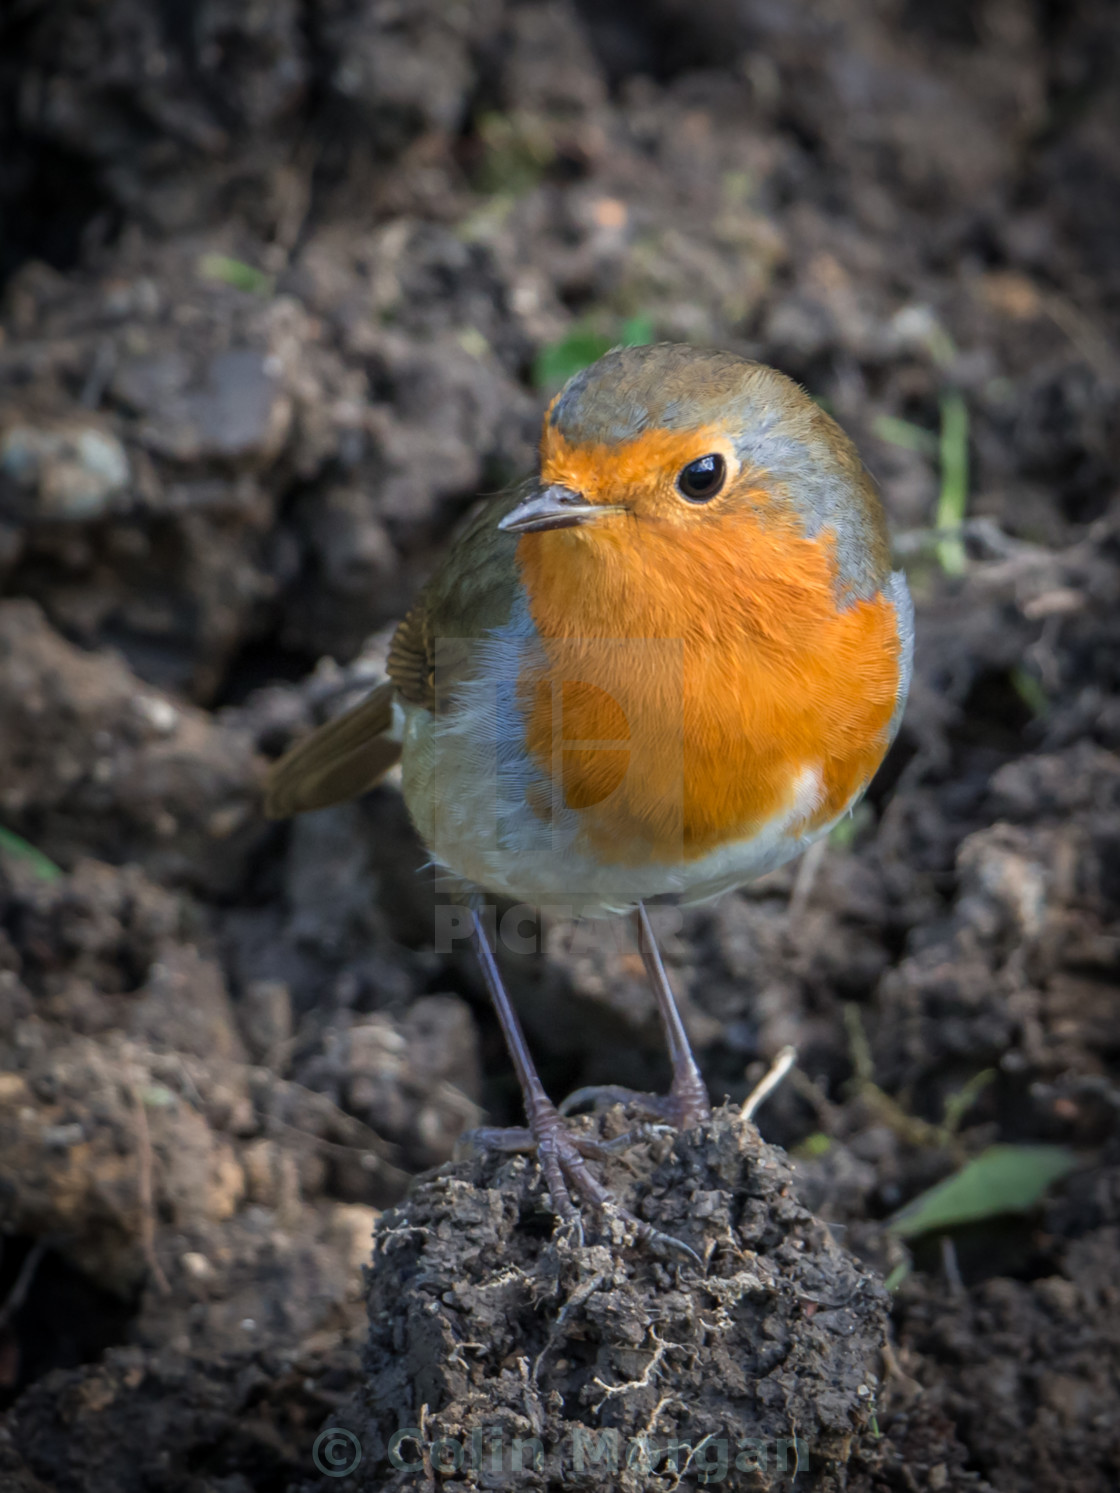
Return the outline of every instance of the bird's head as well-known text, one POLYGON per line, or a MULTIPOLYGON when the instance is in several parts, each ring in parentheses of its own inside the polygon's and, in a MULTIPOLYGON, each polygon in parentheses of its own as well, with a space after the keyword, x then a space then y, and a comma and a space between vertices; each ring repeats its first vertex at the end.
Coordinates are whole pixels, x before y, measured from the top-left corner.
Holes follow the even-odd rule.
POLYGON ((807 539, 823 535, 834 545, 838 587, 847 596, 869 595, 881 586, 890 568, 881 503, 850 440, 795 382, 769 367, 729 353, 674 344, 615 349, 572 378, 550 404, 542 426, 540 485, 499 522, 504 531, 583 548, 646 543, 656 536, 680 543, 692 553, 701 545, 742 545, 762 526, 795 527, 807 539))

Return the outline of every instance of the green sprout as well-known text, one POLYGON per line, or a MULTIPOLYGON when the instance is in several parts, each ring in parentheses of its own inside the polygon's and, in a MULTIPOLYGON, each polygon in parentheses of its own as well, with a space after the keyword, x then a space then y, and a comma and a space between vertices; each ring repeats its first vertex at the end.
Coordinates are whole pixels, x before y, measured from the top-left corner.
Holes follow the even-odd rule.
POLYGON ((946 390, 940 398, 940 430, 936 433, 904 419, 888 415, 877 416, 872 425, 873 433, 885 442, 939 461, 940 485, 935 522, 937 558, 944 571, 955 576, 966 569, 966 556, 960 532, 966 516, 969 485, 968 445, 969 415, 965 400, 957 390, 946 390))
POLYGON ((811 1160, 824 1156, 831 1150, 833 1143, 831 1139, 827 1134, 818 1131, 810 1134, 796 1146, 795 1155, 800 1159, 811 1160))
POLYGON ((1043 686, 1034 674, 1020 664, 1011 669, 1009 675, 1010 681, 1016 693, 1035 717, 1043 717, 1049 709, 1049 699, 1043 686))
POLYGON ((64 874, 62 870, 44 854, 19 836, 10 831, 0 827, 0 858, 5 858, 22 863, 39 879, 50 882, 59 880, 64 874))
POLYGON ((888 1293, 895 1294, 913 1271, 912 1261, 906 1259, 895 1265, 884 1280, 884 1286, 888 1293))
POLYGON ((938 455, 939 442, 936 433, 906 420, 890 415, 882 415, 875 418, 872 425, 873 433, 884 442, 931 457, 938 455))
POLYGON ((217 253, 208 253, 201 256, 198 263, 198 272, 202 278, 223 283, 245 292, 266 296, 271 295, 275 284, 272 277, 241 260, 217 253))
POLYGON ((969 414, 963 397, 957 390, 944 392, 940 400, 941 416, 939 447, 941 483, 936 515, 936 529, 944 536, 939 540, 937 552, 941 567, 949 574, 962 574, 966 567, 965 551, 959 531, 963 525, 967 506, 969 477, 968 462, 969 414))
POLYGON ((610 336, 588 325, 578 325, 563 338, 540 349, 534 362, 532 376, 535 388, 550 391, 558 389, 572 376, 595 361, 613 347, 647 345, 654 339, 654 325, 647 315, 636 315, 622 322, 616 335, 610 336))
POLYGON ((964 1151, 956 1137, 963 1119, 979 1095, 996 1077, 995 1071, 988 1069, 978 1072, 945 1100, 941 1122, 936 1124, 909 1113, 897 1100, 880 1088, 874 1079, 874 1060, 859 1006, 849 1001, 842 1009, 853 1073, 847 1090, 875 1110, 882 1121, 904 1142, 917 1148, 947 1150, 963 1161, 964 1151))
POLYGON ((946 1097, 943 1108, 943 1128, 948 1135, 955 1135, 959 1130, 964 1117, 977 1098, 998 1077, 996 1069, 989 1068, 977 1072, 962 1085, 960 1089, 946 1097))
POLYGON ((556 150, 547 127, 541 120, 526 114, 508 115, 498 112, 488 112, 478 118, 476 126, 478 136, 484 148, 484 155, 477 171, 475 184, 478 190, 489 195, 517 197, 531 190, 555 159, 556 150))

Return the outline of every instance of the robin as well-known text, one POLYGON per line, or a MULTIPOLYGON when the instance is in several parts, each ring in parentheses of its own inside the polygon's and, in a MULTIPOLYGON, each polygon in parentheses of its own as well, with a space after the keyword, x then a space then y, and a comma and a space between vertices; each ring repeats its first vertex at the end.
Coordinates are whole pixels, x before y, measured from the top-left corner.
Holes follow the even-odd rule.
MULTIPOLYGON (((469 523, 394 634, 387 681, 354 708, 304 738, 270 770, 265 809, 273 818, 318 808, 364 793, 399 759, 405 801, 435 863, 471 886, 521 901, 634 918, 672 1059, 673 1083, 667 1096, 639 1096, 646 1110, 683 1128, 708 1119, 710 1103, 649 924, 646 899, 671 893, 685 904, 711 898, 785 863, 834 826, 862 796, 899 726, 911 675, 913 610, 903 573, 891 570, 883 507, 850 439, 795 382, 771 368, 722 351, 666 344, 616 349, 568 381, 544 414, 538 480, 487 504, 469 523)), ((493 1143, 535 1150, 557 1214, 578 1223, 573 1193, 604 1209, 611 1198, 586 1161, 602 1149, 569 1129, 540 1082, 474 904, 470 917, 482 968, 523 1092, 528 1129, 486 1134, 493 1143)))

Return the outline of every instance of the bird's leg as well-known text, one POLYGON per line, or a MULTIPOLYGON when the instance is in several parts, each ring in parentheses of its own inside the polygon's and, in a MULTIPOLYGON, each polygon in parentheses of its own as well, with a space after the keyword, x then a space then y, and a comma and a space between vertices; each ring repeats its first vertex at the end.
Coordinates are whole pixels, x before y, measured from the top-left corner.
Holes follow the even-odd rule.
POLYGON ((519 1019, 514 1010, 478 916, 474 913, 474 932, 481 969, 522 1091, 529 1131, 517 1130, 506 1134, 482 1131, 478 1138, 505 1149, 535 1149, 556 1212, 565 1222, 578 1223, 578 1215, 569 1190, 569 1183, 600 1208, 610 1202, 609 1195, 589 1171, 574 1138, 567 1134, 562 1118, 545 1091, 528 1048, 519 1019))
POLYGON ((483 1129, 473 1132, 478 1142, 505 1150, 535 1150, 557 1216, 583 1234, 580 1217, 571 1195, 574 1190, 598 1209, 621 1216, 641 1238, 663 1244, 696 1260, 693 1250, 621 1208, 588 1168, 585 1157, 604 1159, 610 1154, 605 1147, 587 1137, 572 1136, 559 1112, 547 1095, 537 1073, 518 1018, 510 1000, 478 915, 474 913, 474 931, 481 968, 523 1095, 528 1128, 507 1130, 483 1129))
POLYGON ((711 1118, 711 1107, 707 1090, 692 1051, 656 940, 646 907, 641 902, 633 915, 643 960, 653 988, 669 1051, 673 1074, 669 1098, 677 1112, 674 1118, 680 1129, 702 1123, 711 1118))
POLYGON ((680 1130, 708 1121, 711 1116, 710 1100, 692 1051, 656 940, 646 907, 641 902, 633 916, 640 950, 655 996, 672 1065, 673 1076, 668 1096, 641 1093, 615 1086, 594 1086, 577 1090, 562 1102, 560 1109, 563 1114, 587 1103, 633 1102, 656 1119, 666 1120, 680 1130))

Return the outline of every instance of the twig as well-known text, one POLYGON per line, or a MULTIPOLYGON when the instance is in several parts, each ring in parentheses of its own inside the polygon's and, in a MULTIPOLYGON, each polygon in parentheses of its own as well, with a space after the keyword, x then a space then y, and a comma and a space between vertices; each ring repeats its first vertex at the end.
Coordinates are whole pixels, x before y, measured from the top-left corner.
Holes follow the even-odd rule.
POLYGON ((111 338, 105 337, 97 345, 79 396, 79 402, 84 408, 97 409, 101 402, 106 388, 113 375, 117 359, 116 347, 111 338))
POLYGON ((1102 335, 1092 320, 1070 301, 1056 294, 1049 294, 1042 297, 1043 309, 1053 322, 1057 325, 1101 379, 1112 381, 1120 375, 1120 365, 1107 338, 1102 335))
POLYGON ((965 1287, 953 1240, 947 1235, 941 1235, 940 1243, 942 1266, 948 1288, 951 1295, 958 1298, 965 1294, 965 1287))
POLYGON ((854 1002, 847 1002, 843 1009, 843 1018, 848 1037, 855 1082, 860 1085, 873 1083, 874 1067, 870 1046, 864 1028, 859 1008, 854 1002))
POLYGON ((356 1116, 343 1109, 325 1094, 311 1089, 295 1080, 274 1077, 270 1090, 262 1097, 266 1101, 281 1093, 295 1092, 310 1101, 311 1110, 318 1110, 320 1116, 333 1122, 344 1133, 349 1132, 354 1139, 352 1143, 329 1141, 312 1132, 279 1117, 273 1109, 266 1109, 263 1100, 259 1107, 264 1122, 301 1135, 326 1147, 344 1151, 360 1151, 372 1154, 388 1167, 393 1167, 393 1157, 399 1154, 400 1148, 387 1141, 377 1132, 356 1116))
POLYGON ((800 922, 807 908, 819 870, 828 846, 827 837, 814 842, 804 854, 798 868, 788 906, 787 915, 789 924, 793 926, 800 922))
POLYGON ((40 1239, 35 1242, 24 1259, 12 1288, 0 1309, 0 1330, 4 1329, 23 1304, 47 1247, 46 1241, 40 1239))
POLYGON ((885 1385, 896 1384, 907 1398, 913 1398, 923 1393, 923 1387, 920 1382, 908 1374, 903 1368, 889 1339, 882 1345, 881 1352, 884 1374, 885 1385))
POLYGON ((756 1112, 775 1089, 779 1086, 796 1062, 797 1052, 795 1047, 789 1045, 782 1048, 775 1058, 769 1070, 755 1086, 741 1106, 741 1117, 746 1120, 751 1120, 756 1112))
POLYGON ((820 1126, 822 1132, 828 1135, 835 1135, 840 1123, 842 1112, 841 1107, 833 1103, 822 1090, 819 1084, 803 1070, 795 1069, 791 1075, 790 1081, 795 1091, 812 1107, 820 1126))
POLYGON ((130 1091, 136 1126, 138 1158, 138 1188, 141 1213, 141 1244, 153 1278, 162 1295, 170 1294, 171 1287, 157 1257, 155 1247, 155 1216, 153 1196, 153 1155, 146 1111, 138 1087, 132 1084, 130 1091))
POLYGON ((881 1119, 900 1140, 916 1148, 946 1148, 963 1159, 963 1153, 951 1134, 942 1126, 935 1125, 908 1113, 899 1102, 880 1088, 874 1080, 874 1063, 870 1045, 864 1029, 859 1007, 850 1001, 843 1008, 844 1023, 848 1036, 853 1075, 844 1088, 848 1094, 857 1097, 876 1111, 881 1119))

